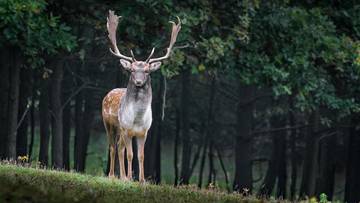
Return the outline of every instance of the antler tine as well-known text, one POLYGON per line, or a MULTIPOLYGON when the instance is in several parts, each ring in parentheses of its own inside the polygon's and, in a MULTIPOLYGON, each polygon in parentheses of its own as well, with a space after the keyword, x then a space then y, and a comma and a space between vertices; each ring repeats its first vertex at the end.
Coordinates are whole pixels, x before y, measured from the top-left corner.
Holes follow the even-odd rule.
POLYGON ((107 24, 108 36, 110 40, 112 47, 111 49, 110 47, 110 52, 114 55, 120 58, 127 59, 125 60, 133 61, 133 59, 132 58, 121 54, 117 46, 116 37, 116 33, 119 20, 120 17, 121 19, 121 16, 118 16, 114 14, 114 11, 109 10, 109 15, 107 18, 107 24))
POLYGON ((135 58, 134 54, 132 50, 130 50, 132 58, 133 61, 137 61, 135 58))
POLYGON ((162 57, 157 58, 149 59, 149 63, 151 63, 156 61, 160 61, 165 59, 169 57, 172 50, 174 44, 175 44, 177 37, 178 34, 181 28, 181 21, 179 17, 177 16, 178 21, 177 25, 175 22, 171 21, 170 22, 172 25, 172 30, 170 42, 169 47, 168 46, 166 54, 162 57))
POLYGON ((145 62, 148 63, 154 53, 155 47, 153 47, 151 52, 149 56, 148 57, 145 62))

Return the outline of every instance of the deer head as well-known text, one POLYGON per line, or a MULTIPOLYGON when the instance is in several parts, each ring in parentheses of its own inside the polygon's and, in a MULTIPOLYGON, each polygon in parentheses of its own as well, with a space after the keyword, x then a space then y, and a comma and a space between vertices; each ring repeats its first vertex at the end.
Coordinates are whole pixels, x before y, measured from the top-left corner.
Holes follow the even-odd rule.
POLYGON ((181 28, 181 22, 179 18, 177 24, 171 21, 170 22, 172 25, 172 32, 169 46, 168 46, 166 54, 164 56, 157 58, 152 58, 155 50, 155 46, 152 50, 148 58, 144 61, 137 61, 132 51, 131 51, 131 57, 121 54, 117 47, 116 36, 116 32, 120 16, 115 15, 113 11, 109 10, 109 15, 107 19, 107 24, 108 36, 110 40, 111 44, 110 52, 114 55, 120 58, 120 62, 123 68, 131 73, 130 80, 132 80, 136 86, 143 86, 148 79, 150 73, 155 71, 159 69, 161 65, 161 61, 168 58, 176 41, 177 35, 181 28))

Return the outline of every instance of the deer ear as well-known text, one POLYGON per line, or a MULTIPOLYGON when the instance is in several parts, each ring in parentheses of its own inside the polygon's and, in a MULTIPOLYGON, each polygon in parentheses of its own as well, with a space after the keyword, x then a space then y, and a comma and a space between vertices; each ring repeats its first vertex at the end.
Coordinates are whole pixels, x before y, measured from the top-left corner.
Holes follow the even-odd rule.
POLYGON ((129 61, 122 59, 120 59, 120 62, 124 69, 129 70, 131 69, 131 63, 129 61))
POLYGON ((161 65, 161 62, 153 62, 155 63, 151 63, 150 66, 150 70, 151 72, 155 71, 159 69, 161 65))

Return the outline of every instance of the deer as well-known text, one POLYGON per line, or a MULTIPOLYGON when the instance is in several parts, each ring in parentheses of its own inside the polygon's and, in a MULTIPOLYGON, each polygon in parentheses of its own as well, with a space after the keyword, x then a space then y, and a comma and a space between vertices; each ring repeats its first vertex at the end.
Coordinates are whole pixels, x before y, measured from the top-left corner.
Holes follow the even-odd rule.
POLYGON ((107 93, 102 102, 102 116, 108 140, 110 159, 110 168, 108 178, 114 178, 115 153, 117 148, 119 162, 120 176, 120 180, 132 180, 132 161, 133 157, 132 140, 135 137, 138 149, 137 153, 139 169, 139 182, 145 183, 144 172, 144 148, 148 132, 152 123, 152 111, 151 107, 152 97, 151 81, 150 74, 160 68, 161 62, 169 57, 177 38, 177 36, 181 28, 181 22, 179 16, 177 23, 170 21, 172 25, 172 31, 169 45, 164 56, 156 58, 152 58, 156 47, 153 47, 151 53, 145 61, 137 61, 131 49, 131 57, 121 54, 117 46, 116 34, 120 16, 115 15, 114 11, 109 10, 109 14, 107 18, 107 25, 108 37, 111 44, 110 51, 114 56, 120 58, 120 64, 126 71, 130 73, 128 83, 126 88, 116 88, 107 93), (126 148, 127 168, 127 177, 126 175, 124 162, 126 148))

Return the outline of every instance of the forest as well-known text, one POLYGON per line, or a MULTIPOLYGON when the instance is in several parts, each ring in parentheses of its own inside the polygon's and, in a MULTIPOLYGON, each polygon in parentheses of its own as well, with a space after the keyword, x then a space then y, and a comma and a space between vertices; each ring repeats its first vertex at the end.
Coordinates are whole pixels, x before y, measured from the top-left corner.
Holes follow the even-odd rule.
MULTIPOLYGON (((114 88, 127 87, 129 74, 109 51, 110 44, 106 27, 106 20, 110 9, 121 17, 117 32, 117 46, 123 54, 130 55, 130 49, 139 60, 145 60, 153 47, 157 48, 153 56, 159 57, 165 54, 170 41, 171 27, 170 21, 182 20, 182 26, 170 57, 164 60, 160 70, 151 74, 153 119, 145 146, 145 181, 155 184, 190 185, 201 188, 217 188, 224 191, 269 198, 286 199, 292 201, 325 195, 329 201, 334 200, 351 203, 360 201, 360 63, 360 3, 356 0, 230 0, 226 1, 212 0, 130 0, 116 1, 84 0, 80 1, 60 0, 0 0, 0 160, 24 160, 30 164, 48 168, 104 176, 109 173, 109 148, 101 115, 102 101, 105 95, 114 88)), ((138 177, 137 161, 133 161, 134 178, 138 177)), ((120 174, 117 162, 115 173, 120 174)))

